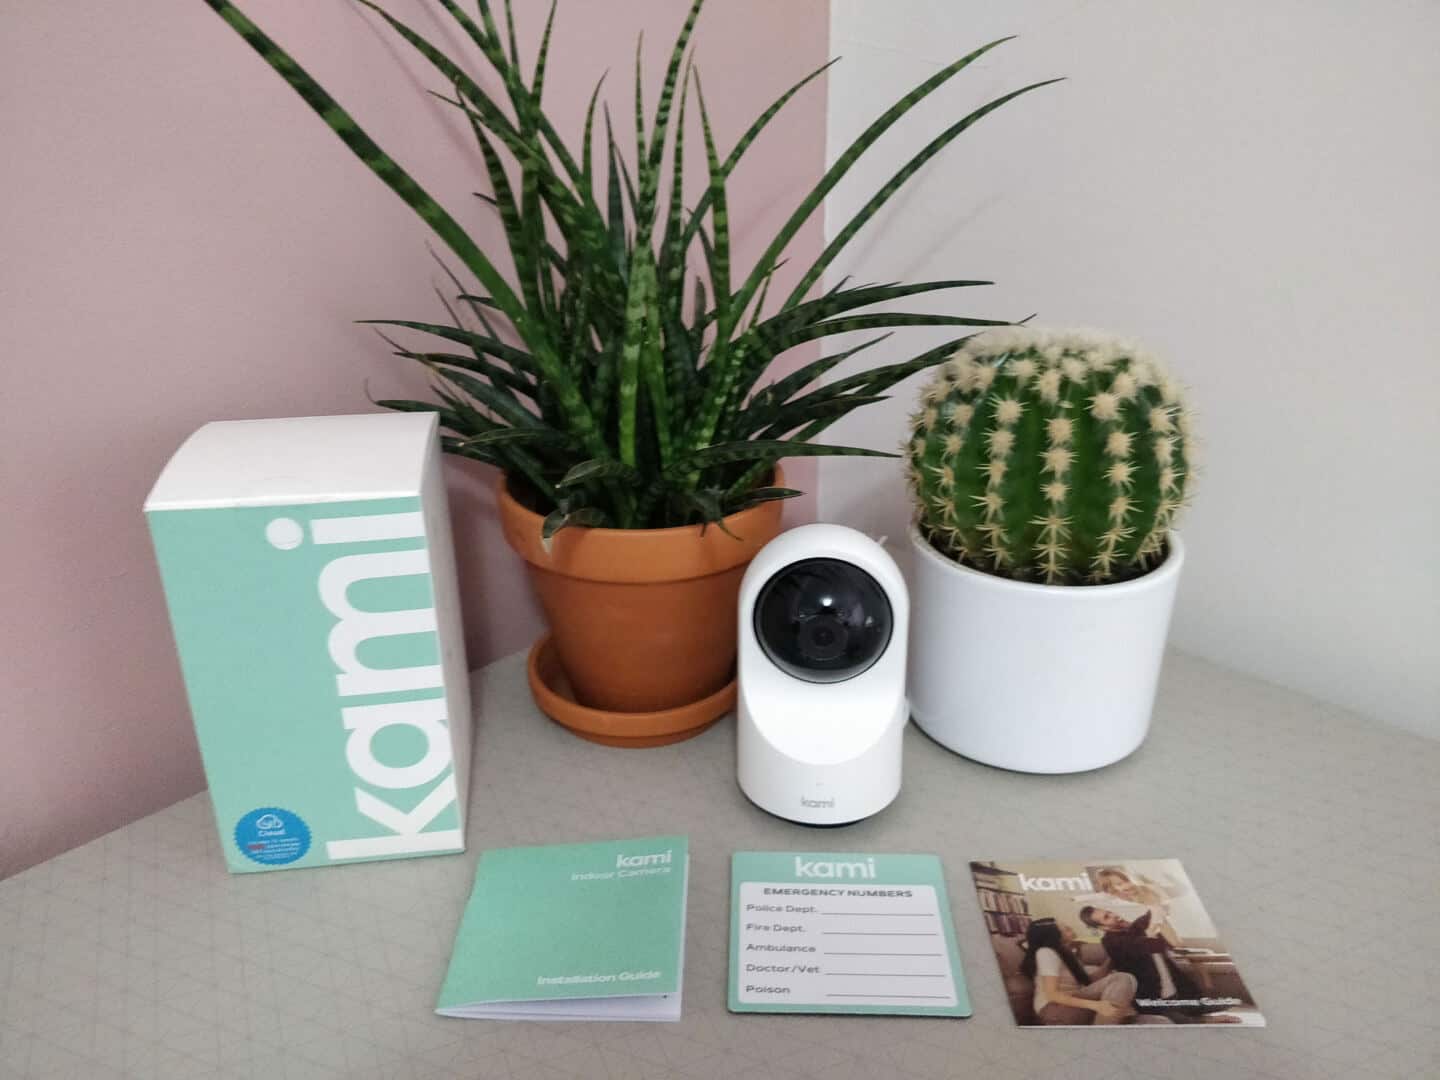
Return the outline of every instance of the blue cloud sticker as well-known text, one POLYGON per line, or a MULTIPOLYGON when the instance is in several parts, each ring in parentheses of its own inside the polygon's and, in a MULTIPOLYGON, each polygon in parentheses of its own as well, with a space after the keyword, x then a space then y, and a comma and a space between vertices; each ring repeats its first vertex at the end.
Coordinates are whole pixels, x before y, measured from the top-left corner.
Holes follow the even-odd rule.
POLYGON ((282 865, 294 862, 307 854, 311 844, 311 833, 305 822, 297 815, 281 808, 263 807, 250 811, 239 820, 234 831, 235 842, 241 853, 253 861, 265 865, 282 865))

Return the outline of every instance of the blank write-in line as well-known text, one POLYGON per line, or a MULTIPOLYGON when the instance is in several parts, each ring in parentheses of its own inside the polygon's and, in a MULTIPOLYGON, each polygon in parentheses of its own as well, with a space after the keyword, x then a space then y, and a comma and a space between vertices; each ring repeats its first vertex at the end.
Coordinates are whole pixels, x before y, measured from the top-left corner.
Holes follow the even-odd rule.
POLYGON ((852 976, 894 978, 909 978, 913 977, 928 978, 943 978, 947 977, 945 973, 928 974, 924 973, 888 973, 866 972, 826 972, 822 975, 831 976, 852 976))
POLYGON ((848 993, 831 993, 824 995, 829 998, 879 998, 902 999, 942 1000, 951 1000, 949 995, 898 994, 848 993))
POLYGON ((835 931, 822 931, 822 935, 847 936, 914 936, 935 937, 940 935, 935 932, 889 932, 835 931))
POLYGON ((859 951, 823 951, 821 955, 830 956, 871 956, 894 957, 939 957, 945 954, 938 952, 921 953, 911 952, 881 952, 859 951))
POLYGON ((918 913, 871 912, 825 911, 819 914, 829 916, 852 916, 875 917, 920 917, 931 918, 938 917, 933 913, 924 912, 918 913))

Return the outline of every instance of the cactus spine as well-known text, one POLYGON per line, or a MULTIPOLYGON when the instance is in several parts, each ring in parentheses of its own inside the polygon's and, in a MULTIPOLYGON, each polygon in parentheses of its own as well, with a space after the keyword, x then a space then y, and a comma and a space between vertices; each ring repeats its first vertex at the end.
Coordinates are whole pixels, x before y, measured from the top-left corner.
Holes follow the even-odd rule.
POLYGON ((1006 328, 971 338, 924 387, 906 453, 919 530, 937 551, 976 569, 1014 579, 1052 584, 1104 584, 1140 576, 1164 559, 1166 535, 1185 502, 1195 454, 1190 419, 1180 388, 1155 359, 1130 344, 1099 334, 1006 328))

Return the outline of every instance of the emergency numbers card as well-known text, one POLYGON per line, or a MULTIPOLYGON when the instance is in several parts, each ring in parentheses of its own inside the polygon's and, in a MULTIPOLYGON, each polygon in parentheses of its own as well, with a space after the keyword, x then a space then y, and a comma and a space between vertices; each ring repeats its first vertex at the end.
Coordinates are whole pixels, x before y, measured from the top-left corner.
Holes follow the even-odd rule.
POLYGON ((742 852, 733 855, 729 1010, 736 1012, 899 1014, 968 1017, 971 1009, 961 968, 940 859, 933 855, 742 852))

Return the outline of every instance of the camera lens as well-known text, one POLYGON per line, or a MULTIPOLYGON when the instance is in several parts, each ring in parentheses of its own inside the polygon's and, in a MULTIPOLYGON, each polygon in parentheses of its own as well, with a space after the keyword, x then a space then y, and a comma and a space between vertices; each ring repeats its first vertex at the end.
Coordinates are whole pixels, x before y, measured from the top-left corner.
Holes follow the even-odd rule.
POLYGON ((801 624, 798 629, 798 643, 801 653, 809 660, 816 663, 826 663, 844 654, 848 639, 848 633, 843 624, 828 615, 821 615, 801 624))
POLYGON ((883 590, 869 574, 850 563, 835 559, 822 558, 799 561, 777 572, 761 589, 755 609, 754 624, 756 636, 768 658, 786 673, 802 680, 821 683, 841 682, 863 673, 879 659, 889 644, 893 622, 892 610, 883 590))

